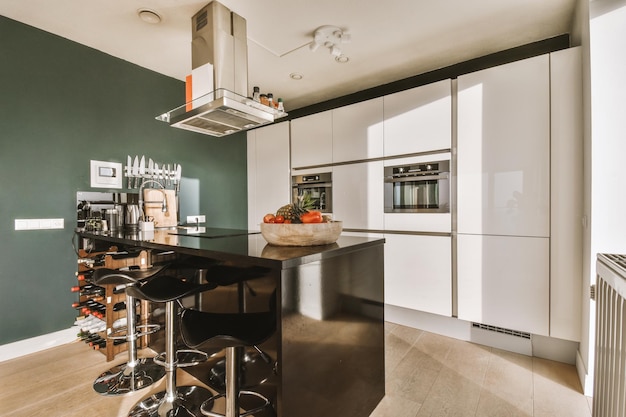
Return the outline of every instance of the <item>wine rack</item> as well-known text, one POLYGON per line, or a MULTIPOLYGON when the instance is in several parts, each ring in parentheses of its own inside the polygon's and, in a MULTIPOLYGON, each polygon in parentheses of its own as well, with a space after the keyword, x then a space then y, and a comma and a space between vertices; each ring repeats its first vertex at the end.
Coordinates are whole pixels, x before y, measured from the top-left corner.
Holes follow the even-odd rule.
MULTIPOLYGON (((128 306, 124 309, 114 309, 115 306, 125 302, 126 298, 123 286, 107 285, 100 285, 104 290, 104 294, 86 294, 81 288, 94 288, 86 286, 93 284, 88 277, 97 269, 102 268, 114 269, 127 268, 133 268, 146 269, 152 266, 150 252, 146 250, 142 250, 133 255, 118 255, 118 247, 112 246, 107 251, 99 252, 87 252, 81 249, 78 252, 78 267, 77 272, 78 286, 73 289, 78 293, 78 300, 77 305, 81 307, 90 300, 105 305, 105 311, 100 314, 87 310, 78 314, 96 314, 101 315, 106 327, 96 332, 106 342, 105 347, 93 346, 105 355, 107 361, 112 361, 118 353, 126 351, 128 345, 123 340, 107 338, 108 334, 115 333, 116 337, 125 334, 126 325, 123 321, 131 310, 140 317, 137 323, 142 323, 147 321, 149 306, 147 302, 143 301, 133 306, 128 306), (82 275, 86 279, 80 279, 82 275)), ((137 340, 137 348, 145 348, 148 343, 147 335, 137 340)))

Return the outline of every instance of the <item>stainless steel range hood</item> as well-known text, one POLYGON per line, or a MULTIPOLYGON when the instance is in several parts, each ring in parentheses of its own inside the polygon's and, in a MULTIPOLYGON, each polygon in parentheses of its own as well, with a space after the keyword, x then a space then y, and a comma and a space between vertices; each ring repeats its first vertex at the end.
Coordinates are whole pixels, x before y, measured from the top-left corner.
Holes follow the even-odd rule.
POLYGON ((211 83, 215 90, 155 118, 167 122, 170 126, 218 137, 227 135, 274 122, 276 118, 286 116, 286 113, 247 98, 248 87, 247 66, 247 32, 245 19, 230 10, 215 0, 204 7, 192 17, 192 70, 208 65, 213 67, 211 83))

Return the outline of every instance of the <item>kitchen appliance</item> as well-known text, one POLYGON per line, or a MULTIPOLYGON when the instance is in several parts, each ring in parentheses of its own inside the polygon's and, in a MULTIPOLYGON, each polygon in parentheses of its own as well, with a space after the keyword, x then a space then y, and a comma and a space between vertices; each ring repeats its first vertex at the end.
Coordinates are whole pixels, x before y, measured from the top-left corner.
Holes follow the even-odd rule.
POLYGON ((384 167, 384 213, 450 213, 450 192, 449 179, 450 163, 448 159, 439 161, 384 167))
POLYGON ((326 213, 332 213, 332 172, 310 174, 292 176, 292 202, 295 203, 300 198, 307 194, 312 198, 314 209, 326 213))
POLYGON ((273 122, 276 116, 281 117, 287 115, 283 111, 261 104, 248 97, 247 52, 247 35, 246 20, 214 0, 197 12, 192 18, 192 70, 191 89, 198 83, 206 84, 212 91, 155 118, 158 120, 168 122, 170 126, 219 137, 256 127, 273 122))
POLYGON ((127 204, 125 210, 125 220, 124 218, 125 229, 130 231, 134 231, 138 230, 139 225, 140 213, 139 204, 127 204))

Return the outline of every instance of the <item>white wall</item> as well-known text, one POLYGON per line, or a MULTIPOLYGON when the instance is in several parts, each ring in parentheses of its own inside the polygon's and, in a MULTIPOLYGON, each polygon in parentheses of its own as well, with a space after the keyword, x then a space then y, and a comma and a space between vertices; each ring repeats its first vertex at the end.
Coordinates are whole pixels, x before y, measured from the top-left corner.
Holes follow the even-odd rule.
MULTIPOLYGON (((589 283, 596 283, 595 265, 597 253, 626 253, 626 165, 623 160, 626 153, 626 121, 623 110, 623 102, 626 95, 626 0, 594 0, 589 2, 589 61, 590 115, 585 148, 585 167, 587 180, 585 213, 589 220, 586 239, 585 267, 588 275, 585 281, 589 283)), ((595 332, 595 321, 594 303, 584 303, 589 326, 588 338, 581 343, 580 353, 588 371, 588 377, 585 381, 585 394, 590 395, 593 376, 593 363, 595 332)))

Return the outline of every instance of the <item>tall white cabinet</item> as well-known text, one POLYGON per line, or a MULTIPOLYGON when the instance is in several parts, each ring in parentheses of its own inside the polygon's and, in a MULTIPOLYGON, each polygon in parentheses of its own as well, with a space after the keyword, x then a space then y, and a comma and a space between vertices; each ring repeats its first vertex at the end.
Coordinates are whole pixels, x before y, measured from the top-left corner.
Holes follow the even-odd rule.
POLYGON ((464 75, 458 78, 457 243, 458 317, 464 320, 498 326, 547 336, 549 332, 550 273, 549 256, 550 216, 550 66, 548 54, 464 75))
POLYGON ((248 229, 253 230, 259 230, 264 215, 268 213, 275 213, 278 208, 290 202, 291 184, 291 179, 289 161, 290 150, 289 139, 289 122, 282 122, 246 132, 247 133, 248 203, 248 229))

